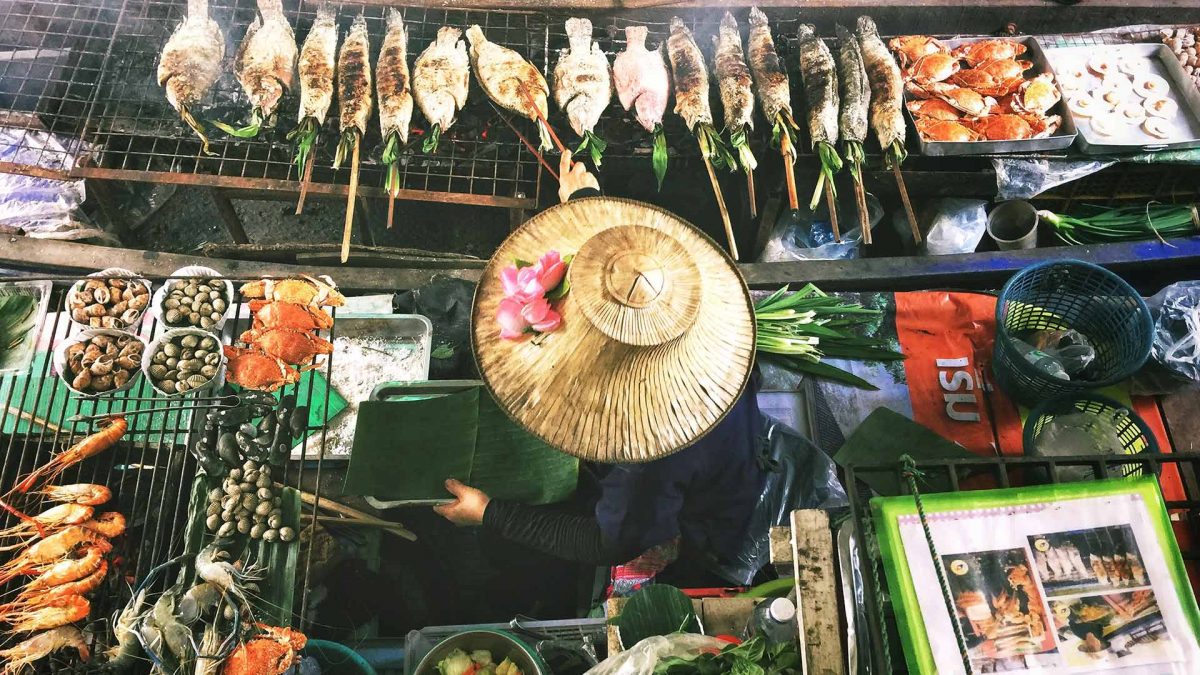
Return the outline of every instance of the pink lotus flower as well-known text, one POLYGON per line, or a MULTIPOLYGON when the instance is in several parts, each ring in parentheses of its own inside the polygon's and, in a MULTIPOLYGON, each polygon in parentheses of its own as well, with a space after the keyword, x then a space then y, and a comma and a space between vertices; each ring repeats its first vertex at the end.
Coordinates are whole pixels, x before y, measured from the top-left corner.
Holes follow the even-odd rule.
POLYGON ((521 316, 535 332, 543 333, 550 332, 558 328, 561 323, 561 315, 551 308, 549 301, 543 297, 534 300, 524 306, 521 310, 521 316))
POLYGON ((557 287, 562 281, 565 276, 567 267, 558 252, 552 250, 543 255, 533 267, 538 270, 537 279, 547 293, 557 287))
POLYGON ((556 330, 562 323, 562 316, 553 309, 546 295, 563 285, 555 297, 563 296, 567 289, 564 281, 569 261, 563 259, 557 251, 548 251, 534 264, 522 267, 510 266, 501 270, 500 278, 505 297, 501 301, 497 309, 496 319, 501 328, 501 337, 505 339, 520 339, 530 332, 545 333, 556 330))
POLYGON ((537 266, 524 267, 519 269, 515 266, 510 266, 503 269, 500 274, 502 286, 506 297, 515 299, 522 303, 528 302, 545 294, 548 288, 539 281, 540 271, 537 266))
POLYGON ((500 337, 506 339, 517 339, 522 337, 530 326, 523 316, 523 307, 522 303, 512 298, 506 298, 501 301, 497 310, 496 318, 501 328, 500 337))

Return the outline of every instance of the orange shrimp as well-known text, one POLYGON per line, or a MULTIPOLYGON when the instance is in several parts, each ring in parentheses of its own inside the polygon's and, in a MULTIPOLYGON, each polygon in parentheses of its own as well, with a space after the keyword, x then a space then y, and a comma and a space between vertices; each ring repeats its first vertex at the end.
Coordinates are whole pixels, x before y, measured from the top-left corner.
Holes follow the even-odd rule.
POLYGON ((110 539, 117 537, 124 533, 126 528, 126 520, 122 513, 113 511, 102 513, 90 520, 80 523, 80 526, 104 537, 110 539))
MULTIPOLYGON (((45 528, 58 529, 63 526, 79 524, 90 519, 94 511, 93 507, 72 503, 55 505, 33 518, 34 522, 41 524, 45 528)), ((24 521, 9 528, 0 531, 0 539, 10 539, 15 538, 28 539, 37 535, 37 529, 24 521)), ((6 550, 24 545, 20 543, 0 550, 6 550)))
POLYGON ((83 551, 83 556, 67 559, 51 565, 47 570, 27 584, 26 591, 40 591, 78 580, 92 574, 104 564, 102 548, 95 546, 87 546, 83 551))
POLYGON ((36 494, 40 495, 53 502, 72 503, 90 506, 99 506, 109 501, 112 496, 111 490, 104 485, 82 483, 57 486, 48 486, 36 494))
POLYGON ((70 595, 53 599, 41 607, 30 610, 19 610, 0 615, 0 620, 10 625, 11 632, 15 633, 40 631, 55 628, 80 621, 86 618, 90 612, 90 604, 86 598, 78 595, 70 595))
POLYGON ((95 591, 103 581, 108 571, 108 563, 102 559, 100 566, 89 575, 77 580, 66 582, 43 591, 27 588, 19 594, 13 602, 0 606, 0 615, 19 609, 35 609, 50 606, 55 599, 75 595, 84 595, 95 591))
POLYGON ((46 536, 44 527, 35 520, 7 503, 14 494, 27 494, 41 482, 54 480, 66 469, 111 447, 123 436, 127 429, 127 424, 124 417, 118 415, 107 418, 107 424, 98 431, 86 437, 66 450, 57 454, 45 464, 37 468, 18 482, 16 486, 0 500, 0 508, 33 525, 41 537, 46 536))
POLYGON ((70 555, 78 546, 86 544, 100 549, 104 553, 111 551, 112 546, 108 539, 97 533, 78 525, 73 525, 39 541, 23 551, 19 555, 0 567, 0 584, 6 583, 14 577, 21 574, 39 574, 55 563, 70 555))

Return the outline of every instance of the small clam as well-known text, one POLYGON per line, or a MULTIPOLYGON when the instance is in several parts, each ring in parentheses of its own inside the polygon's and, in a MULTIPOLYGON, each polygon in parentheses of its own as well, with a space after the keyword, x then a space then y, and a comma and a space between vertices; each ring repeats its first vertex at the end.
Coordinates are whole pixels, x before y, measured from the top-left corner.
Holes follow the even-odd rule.
POLYGON ((215 301, 219 300, 223 300, 223 294, 221 290, 215 289, 209 292, 209 297, 210 301, 213 301, 215 307, 215 301))
POLYGON ((172 325, 180 323, 184 316, 176 309, 170 309, 165 313, 164 318, 167 323, 172 325))
MULTIPOLYGON (((273 492, 270 488, 266 487, 260 487, 256 493, 257 497, 261 500, 270 500, 273 496, 273 492)), ((270 501, 264 501, 264 503, 269 505, 270 501)), ((267 508, 267 512, 269 512, 271 508, 267 508)))
POLYGON ((184 294, 185 295, 190 298, 195 296, 198 291, 198 287, 194 280, 190 280, 183 290, 184 294))
POLYGON ((164 364, 169 359, 166 353, 160 349, 161 350, 156 351, 151 358, 152 363, 157 364, 164 364))
POLYGON ((217 353, 213 353, 205 357, 205 361, 206 365, 213 366, 217 366, 220 362, 221 354, 217 353))
POLYGON ((194 325, 198 325, 200 321, 200 315, 198 311, 193 311, 188 314, 187 319, 190 324, 194 325))
POLYGON ((176 369, 179 363, 179 359, 175 357, 170 357, 166 359, 165 364, 171 369, 176 369))
POLYGON ((149 375, 157 381, 161 380, 165 377, 168 371, 167 367, 162 364, 152 364, 148 369, 149 375))
POLYGON ((180 347, 172 342, 168 342, 162 345, 162 350, 166 353, 168 357, 178 357, 180 351, 180 347))
POLYGON ((289 527, 282 527, 278 529, 280 541, 289 542, 295 539, 296 533, 294 529, 289 527))
POLYGON ((164 376, 164 379, 173 380, 177 380, 179 376, 178 370, 172 369, 168 365, 168 370, 164 376))
POLYGON ((197 349, 192 353, 192 358, 203 360, 207 356, 209 352, 203 349, 197 349))
POLYGON ((175 385, 176 393, 185 393, 191 389, 190 385, 185 381, 177 381, 175 385))
POLYGON ((210 378, 205 377, 199 374, 195 374, 188 377, 186 381, 190 388, 194 389, 199 388, 207 384, 210 378))
POLYGON ((163 307, 169 310, 172 309, 177 309, 180 305, 179 299, 174 297, 170 297, 165 300, 163 307))
POLYGON ((164 392, 170 394, 176 393, 177 389, 174 381, 170 380, 163 380, 158 383, 158 387, 164 392))
POLYGON ((269 542, 273 542, 279 540, 279 530, 275 529, 268 529, 262 533, 262 539, 269 542))
POLYGON ((237 529, 239 533, 244 534, 248 534, 252 528, 252 520, 249 518, 243 518, 238 521, 237 525, 237 529))
POLYGON ((216 339, 210 336, 205 336, 201 341, 200 347, 210 351, 215 350, 218 346, 216 339))
POLYGON ((194 356, 194 349, 186 348, 182 349, 179 357, 181 361, 191 360, 194 356))
POLYGON ((222 521, 219 513, 210 515, 206 518, 206 526, 209 531, 217 531, 222 525, 222 521))
POLYGON ((243 509, 251 510, 257 506, 257 501, 255 495, 252 493, 243 493, 241 496, 241 500, 240 504, 243 509))
POLYGON ((255 508, 255 514, 259 516, 267 516, 271 510, 271 506, 269 502, 260 502, 255 508))
POLYGON ((277 529, 282 526, 283 520, 281 514, 273 514, 268 517, 267 522, 270 527, 277 529))
POLYGON ((250 537, 253 539, 261 539, 267 528, 260 523, 252 526, 250 533, 250 537))
POLYGON ((236 527, 233 522, 226 522, 221 525, 217 532, 217 537, 226 537, 231 536, 234 532, 236 527))
POLYGON ((199 327, 203 329, 210 329, 214 326, 215 322, 211 315, 205 315, 200 317, 199 323, 199 327))
POLYGON ((210 315, 214 310, 213 306, 209 303, 205 303, 201 304, 198 311, 202 314, 206 315, 210 315))

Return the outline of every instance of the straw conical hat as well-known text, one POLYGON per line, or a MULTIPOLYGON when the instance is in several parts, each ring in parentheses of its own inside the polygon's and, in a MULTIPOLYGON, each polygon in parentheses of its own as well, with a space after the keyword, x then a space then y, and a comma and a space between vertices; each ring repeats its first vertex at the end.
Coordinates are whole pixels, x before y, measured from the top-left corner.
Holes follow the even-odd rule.
POLYGON ((747 385, 754 355, 755 331, 751 301, 745 283, 730 258, 704 233, 665 210, 628 200, 601 197, 575 200, 540 213, 509 236, 486 266, 475 296, 472 318, 473 346, 479 370, 497 402, 514 420, 547 443, 580 458, 607 463, 644 462, 666 456, 695 442, 722 419, 747 385), (569 269, 570 293, 553 304, 564 320, 558 329, 539 338, 502 339, 495 315, 504 293, 498 274, 517 260, 536 260, 550 250, 576 255, 569 269))

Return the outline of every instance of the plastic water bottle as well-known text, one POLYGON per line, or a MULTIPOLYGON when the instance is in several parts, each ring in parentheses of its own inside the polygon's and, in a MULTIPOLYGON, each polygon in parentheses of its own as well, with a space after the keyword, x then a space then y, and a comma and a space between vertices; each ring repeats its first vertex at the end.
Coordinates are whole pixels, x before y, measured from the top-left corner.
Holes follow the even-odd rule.
POLYGON ((1037 349, 1031 345, 1019 339, 1013 339, 1012 344, 1030 364, 1047 375, 1062 380, 1070 380, 1070 377, 1064 368, 1062 362, 1056 358, 1037 349))
POLYGON ((750 619, 747 629, 748 637, 762 636, 767 642, 772 644, 793 642, 797 639, 796 608, 792 602, 785 598, 778 598, 771 600, 765 600, 756 605, 750 619))

